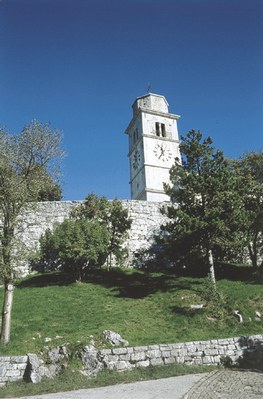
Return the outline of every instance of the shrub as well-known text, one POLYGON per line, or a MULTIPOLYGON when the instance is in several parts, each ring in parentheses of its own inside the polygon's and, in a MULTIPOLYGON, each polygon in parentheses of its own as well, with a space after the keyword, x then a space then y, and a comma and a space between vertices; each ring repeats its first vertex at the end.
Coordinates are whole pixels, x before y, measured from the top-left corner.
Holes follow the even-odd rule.
POLYGON ((102 265, 106 262, 109 237, 109 233, 105 225, 101 224, 97 221, 91 221, 86 219, 72 220, 65 219, 61 224, 56 225, 53 231, 47 230, 40 240, 40 246, 41 260, 45 263, 50 265, 54 268, 61 268, 64 272, 69 273, 74 277, 75 281, 82 281, 89 269, 102 265))

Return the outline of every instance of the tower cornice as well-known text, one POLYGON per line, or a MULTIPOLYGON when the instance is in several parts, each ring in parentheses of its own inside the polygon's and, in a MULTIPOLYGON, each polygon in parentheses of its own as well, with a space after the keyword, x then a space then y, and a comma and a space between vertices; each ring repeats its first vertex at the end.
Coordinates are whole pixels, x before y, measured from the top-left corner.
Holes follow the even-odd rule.
POLYGON ((139 115, 140 114, 145 113, 153 115, 155 115, 163 117, 170 119, 178 120, 180 119, 180 115, 168 113, 166 113, 159 111, 153 110, 146 108, 143 107, 139 108, 137 112, 133 117, 125 131, 125 134, 129 134, 129 130, 133 127, 134 123, 137 119, 139 115))

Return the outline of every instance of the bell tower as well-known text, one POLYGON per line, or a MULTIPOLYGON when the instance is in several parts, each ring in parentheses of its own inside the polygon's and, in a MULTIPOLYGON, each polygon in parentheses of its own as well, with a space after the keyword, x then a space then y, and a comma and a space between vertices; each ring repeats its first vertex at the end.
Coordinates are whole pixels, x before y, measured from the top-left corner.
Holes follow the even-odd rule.
POLYGON ((168 112, 168 104, 164 96, 156 94, 149 93, 136 99, 132 106, 133 112, 133 117, 128 127, 125 132, 129 138, 129 144, 130 176, 131 198, 135 200, 158 201, 169 201, 169 197, 165 193, 163 187, 163 183, 169 183, 169 171, 174 163, 176 157, 180 159, 177 123, 179 116, 168 112))

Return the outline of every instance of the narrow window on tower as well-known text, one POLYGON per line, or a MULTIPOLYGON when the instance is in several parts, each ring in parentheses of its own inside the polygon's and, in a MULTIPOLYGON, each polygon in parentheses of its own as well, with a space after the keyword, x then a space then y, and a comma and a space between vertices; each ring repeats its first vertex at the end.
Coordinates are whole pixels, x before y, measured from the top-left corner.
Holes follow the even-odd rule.
POLYGON ((156 130, 156 134, 159 138, 160 134, 160 125, 157 121, 155 124, 156 130))
POLYGON ((161 127, 162 137, 166 137, 165 124, 163 123, 162 122, 161 127))

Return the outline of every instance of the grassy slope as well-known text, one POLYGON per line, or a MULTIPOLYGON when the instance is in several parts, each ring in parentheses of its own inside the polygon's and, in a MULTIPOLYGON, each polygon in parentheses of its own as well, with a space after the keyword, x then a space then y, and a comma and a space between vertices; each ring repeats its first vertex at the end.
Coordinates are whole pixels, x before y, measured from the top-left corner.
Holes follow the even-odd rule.
POLYGON ((204 303, 201 294, 205 280, 199 278, 181 277, 159 273, 144 273, 136 271, 113 270, 113 272, 99 271, 91 277, 89 282, 77 284, 64 282, 59 274, 39 275, 21 281, 15 291, 13 311, 11 343, 6 347, 0 347, 0 354, 23 354, 37 351, 45 346, 44 337, 52 338, 51 346, 55 346, 66 342, 75 343, 79 341, 86 343, 90 334, 99 337, 104 329, 110 329, 118 332, 133 345, 137 345, 210 339, 222 337, 262 333, 263 322, 254 321, 255 309, 263 313, 263 286, 254 282, 247 282, 224 280, 218 281, 218 287, 224 294, 229 311, 229 316, 222 322, 209 319, 209 307, 201 310, 191 310, 189 304, 204 303), (239 324, 231 314, 233 309, 238 309, 244 317, 244 324, 239 324))

